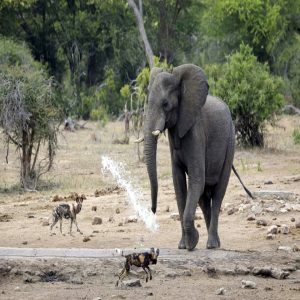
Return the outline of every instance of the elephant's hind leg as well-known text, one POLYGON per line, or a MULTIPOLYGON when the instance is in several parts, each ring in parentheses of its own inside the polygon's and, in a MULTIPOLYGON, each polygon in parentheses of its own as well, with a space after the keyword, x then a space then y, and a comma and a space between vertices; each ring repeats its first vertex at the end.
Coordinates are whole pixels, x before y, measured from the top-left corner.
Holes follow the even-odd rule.
POLYGON ((220 210, 221 206, 227 187, 230 175, 233 157, 233 151, 227 151, 225 163, 218 184, 214 188, 212 192, 211 211, 211 218, 209 227, 208 234, 207 248, 220 248, 220 241, 218 233, 218 223, 220 210))
POLYGON ((205 186, 204 192, 201 196, 199 201, 199 205, 203 213, 206 225, 207 231, 209 231, 210 224, 211 218, 211 191, 212 187, 208 186, 205 186))

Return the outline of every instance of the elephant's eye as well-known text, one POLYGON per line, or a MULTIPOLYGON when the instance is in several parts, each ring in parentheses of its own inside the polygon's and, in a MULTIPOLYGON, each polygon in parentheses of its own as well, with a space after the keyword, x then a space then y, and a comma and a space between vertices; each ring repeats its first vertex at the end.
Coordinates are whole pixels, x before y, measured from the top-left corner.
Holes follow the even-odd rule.
POLYGON ((164 109, 167 109, 168 107, 168 101, 165 99, 164 99, 162 104, 164 109))

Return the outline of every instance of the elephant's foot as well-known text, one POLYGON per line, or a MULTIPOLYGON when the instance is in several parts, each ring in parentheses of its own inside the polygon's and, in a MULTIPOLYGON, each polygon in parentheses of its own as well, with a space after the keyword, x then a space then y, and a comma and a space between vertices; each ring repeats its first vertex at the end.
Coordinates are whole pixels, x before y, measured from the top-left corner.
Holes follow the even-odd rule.
POLYGON ((184 236, 183 236, 180 241, 178 245, 178 249, 186 249, 185 238, 184 236))
POLYGON ((207 243, 207 249, 220 248, 220 240, 218 234, 214 235, 209 235, 207 243))
POLYGON ((198 231, 194 228, 190 229, 185 231, 185 243, 187 250, 191 251, 192 250, 195 248, 199 240, 199 235, 198 231))

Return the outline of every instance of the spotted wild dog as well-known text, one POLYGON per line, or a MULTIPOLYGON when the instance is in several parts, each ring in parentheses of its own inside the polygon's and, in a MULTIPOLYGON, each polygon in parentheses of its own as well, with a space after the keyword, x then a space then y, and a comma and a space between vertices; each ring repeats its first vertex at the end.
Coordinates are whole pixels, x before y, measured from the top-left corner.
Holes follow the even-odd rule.
POLYGON ((149 266, 151 264, 156 264, 159 254, 159 249, 158 249, 150 248, 150 252, 136 253, 130 254, 125 256, 126 260, 123 268, 118 277, 119 277, 116 283, 116 286, 118 286, 119 282, 124 279, 127 274, 129 273, 131 266, 142 267, 146 274, 146 282, 148 282, 148 276, 152 281, 152 275, 151 270, 149 266))
POLYGON ((82 208, 82 205, 84 197, 82 196, 77 196, 75 200, 77 204, 70 204, 72 205, 66 204, 64 203, 60 204, 53 209, 52 216, 52 223, 50 226, 50 231, 52 231, 52 229, 57 222, 60 221, 60 231, 62 234, 62 220, 65 219, 70 219, 70 235, 72 235, 72 228, 73 222, 74 222, 77 228, 77 232, 82 233, 78 227, 76 219, 76 215, 79 214, 82 208))

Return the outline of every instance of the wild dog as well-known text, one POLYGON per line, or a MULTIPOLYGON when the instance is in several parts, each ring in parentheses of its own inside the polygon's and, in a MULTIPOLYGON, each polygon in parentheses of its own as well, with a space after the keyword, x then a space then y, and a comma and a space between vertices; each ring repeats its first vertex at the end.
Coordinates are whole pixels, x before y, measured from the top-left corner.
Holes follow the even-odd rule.
POLYGON ((73 222, 74 222, 77 228, 77 232, 82 233, 78 227, 77 221, 76 219, 76 215, 79 214, 82 208, 83 198, 82 196, 77 196, 75 200, 76 204, 69 205, 64 203, 60 204, 53 209, 52 216, 52 223, 50 226, 50 231, 51 233, 52 229, 57 222, 60 221, 60 231, 62 234, 62 220, 65 219, 70 219, 70 235, 72 235, 72 228, 73 222))
POLYGON ((118 286, 119 282, 125 278, 128 274, 130 270, 131 266, 142 267, 146 274, 146 282, 148 282, 148 277, 151 281, 152 279, 152 274, 151 270, 149 266, 151 264, 157 264, 157 260, 159 255, 159 249, 158 249, 150 248, 150 252, 136 253, 130 254, 125 256, 126 260, 123 268, 118 277, 119 277, 116 283, 116 286, 118 286))

